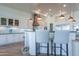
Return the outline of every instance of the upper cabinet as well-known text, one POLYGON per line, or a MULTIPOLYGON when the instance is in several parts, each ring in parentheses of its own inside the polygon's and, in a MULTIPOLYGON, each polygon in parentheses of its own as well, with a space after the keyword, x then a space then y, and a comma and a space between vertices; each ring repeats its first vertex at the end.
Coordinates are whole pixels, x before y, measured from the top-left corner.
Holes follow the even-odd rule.
POLYGON ((19 26, 19 20, 15 20, 14 24, 15 22, 15 26, 19 26))
POLYGON ((13 26, 13 19, 8 19, 8 24, 9 26, 13 26))
POLYGON ((7 19, 5 18, 1 18, 0 22, 1 20, 1 25, 7 25, 7 19))
POLYGON ((19 26, 19 20, 8 18, 1 17, 0 20, 0 26, 19 26))

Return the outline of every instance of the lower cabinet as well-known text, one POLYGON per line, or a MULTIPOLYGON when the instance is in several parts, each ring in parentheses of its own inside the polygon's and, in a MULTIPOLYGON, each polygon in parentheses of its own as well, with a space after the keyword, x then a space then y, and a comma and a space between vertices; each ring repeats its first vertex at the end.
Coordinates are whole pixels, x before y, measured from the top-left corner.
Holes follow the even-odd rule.
POLYGON ((9 44, 13 42, 13 38, 14 38, 12 34, 9 34, 5 37, 7 38, 6 41, 7 39, 7 44, 9 44))
POLYGON ((4 35, 0 35, 0 45, 4 45, 13 43, 20 42, 24 40, 23 36, 25 35, 23 34, 8 34, 4 35))
POLYGON ((7 44, 6 35, 0 35, 0 45, 4 45, 7 44))
POLYGON ((75 56, 79 56, 79 40, 73 40, 72 43, 72 55, 75 56))

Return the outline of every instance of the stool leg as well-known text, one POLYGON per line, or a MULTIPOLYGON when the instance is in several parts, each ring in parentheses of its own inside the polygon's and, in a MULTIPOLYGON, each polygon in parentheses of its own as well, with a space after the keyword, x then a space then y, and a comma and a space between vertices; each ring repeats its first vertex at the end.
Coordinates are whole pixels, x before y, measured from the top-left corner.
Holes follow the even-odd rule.
POLYGON ((68 57, 68 44, 66 44, 66 54, 68 57))
POLYGON ((47 43, 47 56, 49 56, 49 43, 47 43))
POLYGON ((56 43, 54 43, 54 56, 56 56, 56 43))
POLYGON ((60 44, 60 56, 62 56, 62 44, 60 44))
POLYGON ((40 53, 40 43, 36 43, 36 55, 37 57, 40 53))
POLYGON ((36 57, 38 55, 37 52, 37 42, 36 45, 36 57))
POLYGON ((38 43, 38 55, 40 55, 40 43, 38 43))
POLYGON ((53 40, 51 40, 51 55, 53 55, 53 40))

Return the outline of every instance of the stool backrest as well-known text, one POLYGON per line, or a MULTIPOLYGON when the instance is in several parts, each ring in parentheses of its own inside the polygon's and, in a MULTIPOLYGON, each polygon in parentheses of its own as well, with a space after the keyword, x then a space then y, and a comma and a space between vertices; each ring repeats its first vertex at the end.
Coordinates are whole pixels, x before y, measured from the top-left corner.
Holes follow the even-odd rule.
POLYGON ((69 31, 63 30, 59 30, 55 31, 54 39, 54 43, 68 43, 69 39, 69 31))
POLYGON ((49 42, 49 31, 45 30, 36 30, 36 42, 41 43, 45 43, 49 42))

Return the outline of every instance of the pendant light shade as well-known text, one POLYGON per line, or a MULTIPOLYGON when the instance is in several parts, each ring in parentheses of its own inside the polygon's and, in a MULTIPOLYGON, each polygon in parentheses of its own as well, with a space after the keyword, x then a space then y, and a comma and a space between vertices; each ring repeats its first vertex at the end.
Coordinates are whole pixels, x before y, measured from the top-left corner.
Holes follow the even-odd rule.
POLYGON ((62 13, 59 17, 59 19, 64 19, 65 17, 62 13))
POLYGON ((76 22, 72 16, 70 16, 69 19, 70 20, 73 22, 76 22))
POLYGON ((75 19, 71 16, 67 19, 71 20, 75 19))
POLYGON ((64 19, 65 17, 62 13, 62 8, 61 6, 60 13, 59 19, 64 19))
POLYGON ((70 8, 70 15, 68 19, 73 22, 77 22, 74 20, 74 10, 73 12, 73 16, 71 16, 72 14, 71 9, 71 5, 70 8))
POLYGON ((72 22, 76 22, 73 18, 72 22))

